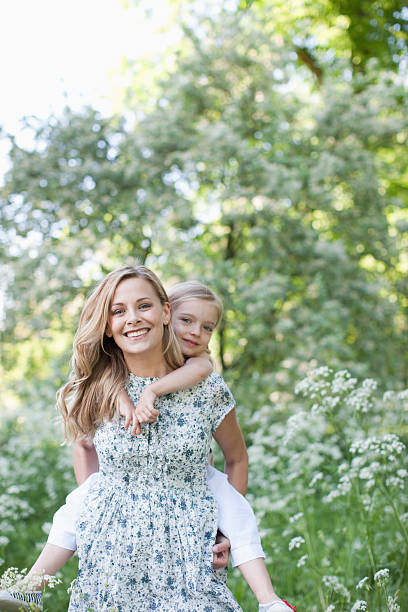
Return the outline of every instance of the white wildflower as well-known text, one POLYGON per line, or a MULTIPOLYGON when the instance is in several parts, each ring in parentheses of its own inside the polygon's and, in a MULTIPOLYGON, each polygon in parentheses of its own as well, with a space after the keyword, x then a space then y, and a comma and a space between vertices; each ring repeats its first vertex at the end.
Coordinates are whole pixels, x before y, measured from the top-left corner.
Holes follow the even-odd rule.
POLYGON ((346 370, 342 370, 335 373, 332 381, 331 390, 334 395, 341 393, 347 392, 353 389, 357 383, 357 379, 351 377, 350 373, 346 370))
POLYGON ((374 581, 378 586, 382 587, 386 585, 389 581, 390 576, 388 575, 390 574, 389 569, 385 568, 384 569, 378 570, 374 575, 374 581))
POLYGON ((327 575, 322 578, 323 584, 331 591, 335 592, 343 598, 348 601, 350 600, 350 594, 346 587, 340 582, 337 576, 327 575))
POLYGON ((393 596, 388 596, 387 600, 387 604, 389 612, 400 612, 401 609, 397 601, 397 595, 393 596))
POLYGON ((322 472, 316 472, 313 477, 311 481, 310 480, 309 488, 312 488, 319 480, 323 479, 323 475, 322 472))
POLYGON ((301 518, 303 517, 303 513, 301 512, 298 513, 289 517, 289 522, 292 523, 296 522, 297 521, 301 518))
POLYGON ((304 538, 300 536, 295 536, 297 537, 292 538, 288 545, 289 551, 300 548, 301 545, 305 543, 305 542, 304 538))
POLYGON ((333 499, 344 496, 352 489, 352 484, 349 475, 343 475, 340 479, 336 488, 336 489, 332 490, 328 495, 323 498, 324 503, 330 503, 333 499))
POLYGON ((335 607, 332 603, 331 605, 329 605, 325 612, 335 612, 335 607))
POLYGON ((386 483, 387 487, 392 488, 398 488, 402 490, 406 489, 405 488, 405 485, 404 480, 396 476, 391 476, 386 479, 386 483))
POLYGON ((367 611, 367 602, 363 600, 357 600, 351 609, 351 612, 367 611))
POLYGON ((52 589, 53 588, 58 585, 62 583, 62 580, 54 575, 50 575, 46 574, 45 573, 44 578, 47 584, 47 587, 52 589))
POLYGON ((7 590, 14 586, 17 583, 23 580, 24 577, 27 570, 22 570, 21 572, 15 567, 9 567, 0 577, 0 590, 7 590))
POLYGON ((284 438, 284 443, 286 443, 296 436, 298 432, 308 428, 307 417, 307 413, 301 410, 300 412, 290 417, 287 422, 287 427, 286 434, 284 438))
POLYGON ((357 591, 358 590, 365 588, 369 588, 369 577, 366 576, 359 581, 356 587, 357 591))
POLYGON ((298 568, 304 566, 309 557, 307 556, 309 555, 304 555, 298 560, 297 565, 298 568))

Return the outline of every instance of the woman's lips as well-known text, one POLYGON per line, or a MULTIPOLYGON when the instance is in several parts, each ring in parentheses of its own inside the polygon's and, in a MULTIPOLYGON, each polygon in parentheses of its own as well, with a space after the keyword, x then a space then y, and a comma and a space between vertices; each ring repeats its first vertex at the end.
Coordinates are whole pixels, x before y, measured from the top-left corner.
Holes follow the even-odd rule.
POLYGON ((125 336, 129 339, 134 340, 138 340, 145 337, 149 331, 149 329, 147 328, 141 328, 143 329, 136 330, 132 330, 128 332, 125 333, 125 336))

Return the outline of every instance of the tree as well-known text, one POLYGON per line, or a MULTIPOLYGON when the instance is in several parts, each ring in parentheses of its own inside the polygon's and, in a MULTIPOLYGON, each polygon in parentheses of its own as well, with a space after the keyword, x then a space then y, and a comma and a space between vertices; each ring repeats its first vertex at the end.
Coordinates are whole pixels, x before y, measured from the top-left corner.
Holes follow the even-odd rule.
POLYGON ((371 1, 367 0, 326 0, 293 2, 287 3, 274 0, 241 0, 240 9, 253 10, 262 15, 266 22, 273 24, 274 30, 282 33, 288 43, 292 43, 300 62, 307 66, 320 81, 325 71, 333 63, 331 59, 345 57, 354 71, 365 71, 368 62, 372 59, 377 59, 382 68, 396 70, 401 63, 407 60, 408 6, 404 0, 371 1))
POLYGON ((381 379, 406 380, 405 313, 397 303, 406 299, 394 273, 401 256, 392 236, 392 216, 400 207, 405 192, 395 179, 387 187, 390 171, 389 154, 399 147, 398 137, 406 128, 405 98, 395 76, 377 73, 358 76, 350 83, 328 79, 317 94, 310 79, 299 92, 296 83, 296 60, 289 49, 273 44, 263 21, 250 14, 236 16, 227 12, 220 23, 205 20, 200 36, 189 29, 174 70, 160 80, 156 105, 129 130, 116 120, 104 120, 90 110, 78 117, 67 110, 64 117, 36 130, 35 151, 25 151, 13 143, 12 166, 3 191, 4 256, 14 263, 8 292, 19 322, 7 316, 7 328, 30 340, 52 320, 51 326, 72 325, 72 299, 81 284, 86 291, 93 279, 116 265, 138 259, 161 269, 169 280, 193 275, 207 281, 220 292, 226 303, 226 316, 218 334, 220 363, 238 380, 266 373, 264 393, 270 395, 271 386, 285 387, 313 359, 348 365, 363 374, 373 372, 381 379), (18 237, 20 250, 16 256, 7 244, 11 236, 18 237), (291 376, 277 381, 276 374, 290 369, 291 376), (36 251, 29 241, 38 237, 36 251))

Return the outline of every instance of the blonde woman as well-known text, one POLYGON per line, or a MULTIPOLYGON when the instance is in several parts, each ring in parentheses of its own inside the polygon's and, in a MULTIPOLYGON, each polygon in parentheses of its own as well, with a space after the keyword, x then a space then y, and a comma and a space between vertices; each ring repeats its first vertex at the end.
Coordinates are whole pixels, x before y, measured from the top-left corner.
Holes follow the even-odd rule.
POLYGON ((118 395, 125 385, 131 398, 135 403, 146 385, 180 367, 184 361, 170 324, 170 305, 162 284, 153 272, 143 267, 125 267, 110 273, 97 287, 84 306, 75 338, 70 381, 61 390, 59 401, 67 436, 72 440, 92 439, 98 455, 99 470, 84 501, 76 529, 79 563, 79 571, 70 599, 69 612, 95 610, 126 612, 157 610, 169 612, 232 612, 242 610, 226 586, 225 575, 214 570, 212 548, 217 534, 217 508, 206 482, 209 450, 213 436, 224 451, 231 481, 238 483, 245 479, 247 455, 235 414, 233 398, 221 377, 214 373, 194 387, 158 399, 160 419, 144 426, 141 435, 132 437, 117 417, 118 395))

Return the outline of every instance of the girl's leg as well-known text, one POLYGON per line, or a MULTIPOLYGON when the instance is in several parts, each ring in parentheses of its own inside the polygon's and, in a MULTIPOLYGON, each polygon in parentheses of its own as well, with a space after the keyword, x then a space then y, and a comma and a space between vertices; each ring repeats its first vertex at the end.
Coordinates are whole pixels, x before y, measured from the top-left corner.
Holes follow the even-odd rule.
POLYGON ((280 601, 280 599, 275 592, 263 558, 256 558, 258 559, 253 559, 239 565, 238 567, 254 594, 259 604, 267 604, 276 601, 280 601))
MULTIPOLYGON (((67 561, 71 558, 75 551, 58 546, 47 542, 39 556, 27 575, 27 580, 38 576, 51 575, 55 575, 67 561)), ((41 590, 44 585, 44 580, 37 586, 36 590, 41 590)))

